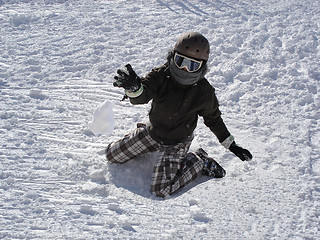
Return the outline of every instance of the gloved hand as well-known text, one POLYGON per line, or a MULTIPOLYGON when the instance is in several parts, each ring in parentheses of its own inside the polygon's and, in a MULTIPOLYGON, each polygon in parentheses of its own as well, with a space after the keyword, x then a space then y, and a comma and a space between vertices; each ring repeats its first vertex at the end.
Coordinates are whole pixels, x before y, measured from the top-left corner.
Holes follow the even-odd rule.
POLYGON ((244 149, 236 144, 234 140, 228 149, 232 152, 243 161, 248 161, 252 159, 252 154, 246 149, 244 149))
POLYGON ((133 67, 129 64, 128 63, 125 67, 127 68, 127 71, 119 69, 117 71, 118 76, 115 76, 114 79, 116 80, 113 84, 113 86, 117 87, 121 87, 131 92, 134 92, 140 89, 141 85, 141 80, 137 75, 132 68, 133 67))

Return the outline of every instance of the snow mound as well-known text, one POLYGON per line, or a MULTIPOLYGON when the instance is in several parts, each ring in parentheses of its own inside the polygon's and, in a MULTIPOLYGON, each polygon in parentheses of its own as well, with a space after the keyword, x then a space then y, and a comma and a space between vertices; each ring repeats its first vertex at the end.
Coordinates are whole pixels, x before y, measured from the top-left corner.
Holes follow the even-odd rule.
POLYGON ((93 117, 92 121, 89 122, 88 127, 90 131, 96 135, 107 135, 112 133, 114 128, 114 118, 113 109, 114 103, 111 101, 106 100, 94 110, 93 117))

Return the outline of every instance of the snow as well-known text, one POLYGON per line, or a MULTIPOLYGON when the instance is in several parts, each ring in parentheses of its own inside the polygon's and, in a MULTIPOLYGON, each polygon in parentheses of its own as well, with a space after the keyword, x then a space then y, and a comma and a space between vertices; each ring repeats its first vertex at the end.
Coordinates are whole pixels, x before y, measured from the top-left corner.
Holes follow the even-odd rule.
POLYGON ((268 1, 168 0, 136 1, 110 0, 83 1, 67 0, 0 0, 0 239, 318 239, 320 235, 320 91, 320 46, 319 41, 320 1, 272 0, 268 1), (130 62, 135 70, 141 77, 163 62, 167 53, 174 44, 179 35, 187 31, 198 31, 205 35, 211 43, 210 70, 207 77, 216 90, 225 122, 239 144, 249 149, 255 158, 250 162, 242 162, 223 148, 200 119, 191 150, 202 147, 226 169, 227 175, 222 179, 199 178, 181 191, 165 199, 156 198, 149 193, 154 154, 148 155, 122 165, 107 164, 103 151, 107 143, 120 138, 134 129, 137 122, 146 122, 149 105, 133 106, 127 101, 121 101, 124 91, 111 85, 117 69, 130 62), (94 124, 94 118, 99 119, 98 109, 109 111, 113 102, 114 120, 108 115, 104 124, 94 124), (90 131, 89 122, 95 127, 106 127, 107 130, 90 131))
POLYGON ((114 128, 115 123, 114 120, 113 107, 114 103, 107 100, 106 100, 94 110, 93 115, 92 122, 91 120, 88 124, 88 129, 93 133, 96 135, 106 135, 111 134, 114 128))

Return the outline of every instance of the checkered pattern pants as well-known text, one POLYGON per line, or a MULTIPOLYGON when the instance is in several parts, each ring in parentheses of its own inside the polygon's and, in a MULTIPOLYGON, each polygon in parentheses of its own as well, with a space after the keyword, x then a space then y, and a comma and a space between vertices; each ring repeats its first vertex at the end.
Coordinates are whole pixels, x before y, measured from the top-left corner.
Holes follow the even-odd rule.
POLYGON ((140 126, 132 133, 124 136, 124 138, 109 144, 106 149, 106 156, 108 161, 112 163, 123 163, 136 157, 155 151, 159 151, 154 167, 151 185, 151 193, 161 198, 174 193, 198 177, 201 173, 204 165, 202 160, 193 153, 187 153, 189 149, 191 142, 181 143, 174 145, 161 145, 151 138, 145 126, 140 126))

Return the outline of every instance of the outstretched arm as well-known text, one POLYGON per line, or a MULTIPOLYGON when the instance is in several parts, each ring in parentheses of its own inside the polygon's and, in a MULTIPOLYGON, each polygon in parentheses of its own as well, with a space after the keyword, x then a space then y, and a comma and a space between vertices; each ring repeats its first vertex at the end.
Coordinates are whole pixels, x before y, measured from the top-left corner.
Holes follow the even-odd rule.
POLYGON ((248 161, 252 159, 252 155, 248 150, 243 148, 236 144, 234 138, 230 133, 224 123, 222 118, 221 117, 221 113, 219 109, 219 106, 218 101, 215 95, 213 89, 213 92, 208 99, 207 102, 206 106, 201 114, 202 114, 204 118, 204 122, 216 136, 219 140, 220 143, 227 149, 228 149, 243 161, 248 161))
POLYGON ((117 87, 121 87, 125 89, 125 97, 129 97, 131 104, 143 104, 147 103, 152 99, 153 99, 157 91, 165 86, 165 79, 164 75, 165 65, 159 68, 155 68, 145 77, 140 79, 137 75, 132 68, 130 64, 126 65, 127 70, 123 70, 119 69, 117 72, 119 76, 115 76, 115 81, 113 85, 117 87))

